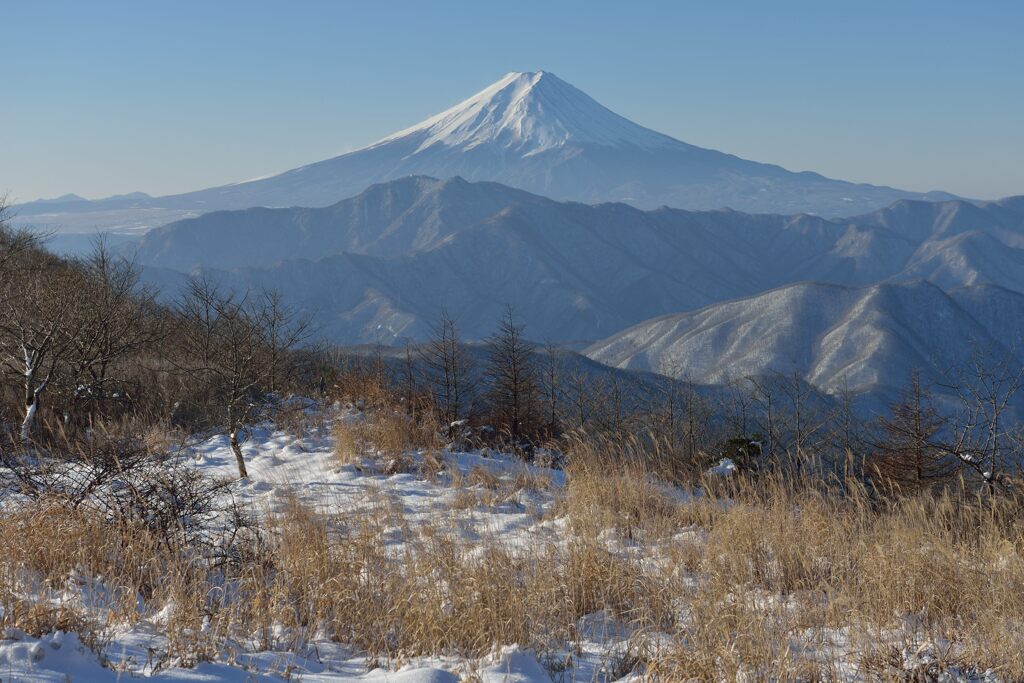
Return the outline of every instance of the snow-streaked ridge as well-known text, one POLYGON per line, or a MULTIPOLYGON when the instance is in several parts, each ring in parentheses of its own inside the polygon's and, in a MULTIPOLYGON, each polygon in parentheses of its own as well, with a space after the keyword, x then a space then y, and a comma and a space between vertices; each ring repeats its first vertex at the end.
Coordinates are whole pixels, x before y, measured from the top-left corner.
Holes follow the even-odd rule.
POLYGON ((583 353, 596 361, 624 369, 650 370, 702 383, 719 384, 742 377, 795 373, 822 393, 874 393, 879 397, 907 383, 913 371, 919 371, 923 380, 935 384, 940 395, 944 390, 941 385, 950 368, 965 367, 975 353, 1019 369, 1024 359, 1014 342, 1024 337, 1019 311, 1024 310, 1024 295, 1007 290, 991 291, 969 286, 951 294, 927 281, 884 282, 863 288, 806 281, 684 313, 656 317, 589 346, 583 353))
POLYGON ((501 79, 450 109, 378 141, 373 147, 405 138, 422 138, 416 151, 420 152, 435 145, 470 149, 486 143, 493 143, 526 156, 573 143, 588 143, 608 146, 631 145, 643 148, 655 148, 686 144, 638 125, 606 108, 583 92, 548 71, 531 72, 511 72, 501 79))

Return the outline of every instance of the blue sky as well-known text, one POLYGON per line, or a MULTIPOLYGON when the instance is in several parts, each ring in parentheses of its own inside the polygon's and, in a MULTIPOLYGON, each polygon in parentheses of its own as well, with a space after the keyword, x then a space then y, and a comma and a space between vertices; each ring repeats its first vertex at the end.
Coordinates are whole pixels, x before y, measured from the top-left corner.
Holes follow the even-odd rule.
POLYGON ((634 121, 694 144, 800 170, 917 190, 942 189, 982 199, 1024 192, 1024 2, 944 2, 939 0, 723 2, 255 2, 36 2, 0 0, 4 103, 0 108, 0 188, 18 202, 72 191, 89 197, 139 190, 157 194, 191 190, 268 174, 355 149, 454 104, 512 70, 550 70, 634 121))

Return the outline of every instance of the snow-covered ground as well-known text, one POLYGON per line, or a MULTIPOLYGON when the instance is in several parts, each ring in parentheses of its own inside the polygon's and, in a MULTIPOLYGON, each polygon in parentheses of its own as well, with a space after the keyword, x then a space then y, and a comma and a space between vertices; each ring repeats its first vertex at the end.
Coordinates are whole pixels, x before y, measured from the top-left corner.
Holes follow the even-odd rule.
MULTIPOLYGON (((607 611, 586 615, 576 623, 574 641, 540 654, 515 646, 494 646, 486 656, 404 657, 388 662, 322 636, 279 639, 282 645, 268 648, 227 638, 211 661, 185 661, 170 657, 164 611, 143 612, 145 618, 132 624, 109 620, 102 634, 102 644, 84 643, 78 634, 55 632, 36 638, 11 628, 0 634, 0 683, 31 681, 60 683, 105 682, 144 678, 156 681, 262 682, 292 680, 315 682, 431 683, 466 681, 519 683, 640 680, 628 662, 638 634, 607 611)), ((372 452, 343 463, 325 426, 301 438, 266 426, 253 430, 243 447, 250 477, 233 483, 230 494, 248 510, 266 520, 284 513, 297 502, 338 519, 377 515, 385 520, 380 542, 398 557, 424 528, 442 529, 470 547, 500 547, 515 552, 568 543, 574 533, 565 509, 565 473, 557 469, 530 465, 501 453, 442 451, 434 476, 383 473, 400 469, 389 465, 388 459, 372 452)), ((811 646, 810 658, 832 663, 832 674, 842 680, 868 680, 847 655, 854 650, 845 626, 794 635, 787 647, 793 654, 811 646)), ((225 438, 219 436, 189 444, 183 454, 191 466, 214 477, 236 477, 235 458, 225 438)), ((94 578, 71 576, 66 587, 25 596, 101 615, 95 595, 109 589, 94 578)), ((611 553, 633 558, 648 566, 659 561, 659 543, 643 544, 610 528, 597 534, 611 553)), ((934 660, 939 644, 905 639, 906 633, 892 633, 907 672, 934 660)), ((669 545, 697 544, 706 532, 696 527, 674 529, 665 541, 669 545)), ((948 667, 939 680, 997 680, 987 672, 960 672, 948 667)), ((746 599, 775 605, 786 599, 776 593, 752 593, 746 599)), ((723 460, 708 473, 727 477, 736 468, 731 461, 723 460)), ((688 494, 659 484, 667 495, 685 504, 688 494)), ((334 419, 357 422, 365 418, 350 410, 334 419)), ((660 633, 643 633, 647 645, 658 644, 660 633)), ((408 454, 413 464, 423 463, 427 453, 408 454)), ((697 577, 686 578, 696 587, 697 577)))
POLYGON ((143 624, 119 633, 104 654, 108 659, 108 666, 103 666, 94 652, 74 635, 59 632, 36 639, 15 631, 5 633, 0 643, 0 679, 5 683, 111 683, 139 678, 163 682, 267 683, 288 680, 312 683, 335 683, 351 681, 366 683, 456 683, 471 676, 483 683, 533 683, 552 680, 533 655, 516 647, 503 648, 492 656, 473 662, 451 658, 421 658, 397 669, 372 668, 368 671, 366 659, 341 646, 328 642, 310 644, 308 651, 302 654, 268 652, 238 654, 232 662, 202 662, 191 668, 175 667, 154 671, 149 664, 152 644, 159 639, 158 632, 150 626, 143 624))
MULTIPOLYGON (((372 457, 342 465, 326 432, 302 438, 266 427, 255 429, 243 447, 250 477, 233 485, 232 495, 245 507, 261 515, 275 515, 296 501, 326 512, 360 513, 384 504, 397 507, 406 529, 428 524, 454 529, 466 542, 498 541, 506 548, 564 538, 564 520, 550 518, 556 490, 564 485, 563 471, 527 465, 512 456, 494 453, 443 452, 445 472, 431 482, 408 473, 387 475, 379 473, 381 461, 372 457), (537 488, 502 487, 503 494, 487 497, 488 485, 476 482, 483 472, 493 476, 490 482, 532 481, 537 488), (457 503, 458 497, 479 494, 479 504, 457 503), (465 479, 453 487, 452 477, 465 479)), ((386 668, 354 649, 325 639, 306 643, 300 652, 251 651, 243 646, 224 652, 223 661, 199 663, 190 667, 169 665, 158 656, 167 647, 159 613, 135 625, 111 626, 100 657, 74 634, 58 632, 35 638, 10 628, 0 637, 0 682, 32 681, 66 683, 118 681, 142 676, 155 681, 267 681, 433 683, 474 679, 484 683, 552 681, 535 654, 515 647, 496 648, 489 656, 472 660, 463 657, 413 658, 397 668, 386 668)), ((573 647, 573 667, 557 680, 607 680, 602 672, 629 634, 608 615, 594 614, 581 619, 578 629, 584 640, 573 647)), ((237 477, 234 456, 225 437, 218 436, 188 446, 187 456, 196 468, 214 477, 237 477)), ((88 580, 52 599, 80 607, 90 602, 88 580)), ((387 543, 398 549, 404 543, 403 529, 397 527, 386 534, 387 543)))
MULTIPOLYGON (((432 483, 409 473, 383 475, 371 460, 342 465, 334 451, 332 440, 327 436, 299 439, 279 431, 256 430, 244 448, 249 478, 238 485, 236 494, 239 500, 253 509, 267 514, 281 511, 293 498, 302 503, 334 512, 366 509, 385 500, 398 504, 404 520, 410 524, 439 522, 452 514, 454 501, 464 489, 450 486, 451 472, 456 471, 468 479, 474 470, 482 470, 507 480, 526 474, 555 486, 561 486, 564 481, 564 472, 530 466, 513 457, 501 454, 446 452, 442 454, 448 475, 432 483)), ((490 506, 459 510, 456 519, 467 538, 499 537, 506 546, 542 534, 553 536, 552 525, 537 522, 553 502, 553 497, 534 490, 516 491, 516 497, 490 506)), ((235 460, 225 437, 219 436, 197 445, 191 450, 197 467, 214 476, 237 476, 235 460)))

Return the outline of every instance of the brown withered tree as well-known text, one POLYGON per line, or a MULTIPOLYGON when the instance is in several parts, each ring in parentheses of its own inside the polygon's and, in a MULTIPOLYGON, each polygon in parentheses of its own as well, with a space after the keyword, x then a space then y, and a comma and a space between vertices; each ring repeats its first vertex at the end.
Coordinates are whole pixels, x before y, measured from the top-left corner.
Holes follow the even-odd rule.
POLYGON ((419 351, 424 370, 424 378, 428 386, 439 419, 451 436, 452 425, 467 415, 471 405, 473 390, 471 377, 472 359, 460 339, 456 322, 446 311, 442 311, 440 320, 433 326, 431 340, 419 351))
POLYGON ((913 494, 943 485, 951 479, 957 470, 957 460, 951 457, 938 445, 937 439, 946 422, 934 407, 930 392, 922 383, 919 373, 915 372, 898 400, 890 406, 889 414, 879 419, 880 434, 876 441, 870 467, 881 482, 904 492, 913 494))
POLYGON ((540 379, 534 345, 524 338, 522 325, 517 324, 513 309, 508 306, 497 331, 488 341, 489 353, 484 374, 488 383, 487 397, 490 415, 495 427, 507 434, 514 443, 534 438, 542 428, 543 419, 540 408, 540 379))

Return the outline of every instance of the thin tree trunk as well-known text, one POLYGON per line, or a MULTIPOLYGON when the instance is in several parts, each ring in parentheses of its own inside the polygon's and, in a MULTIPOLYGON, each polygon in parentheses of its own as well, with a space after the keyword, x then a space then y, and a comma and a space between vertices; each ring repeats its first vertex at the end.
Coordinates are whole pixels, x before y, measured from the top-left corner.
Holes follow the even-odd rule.
POLYGON ((38 410, 39 402, 39 396, 46 386, 45 382, 33 390, 26 384, 26 407, 25 416, 20 427, 19 436, 22 444, 27 444, 30 440, 33 427, 38 410))
POLYGON ((37 403, 34 398, 29 398, 30 402, 26 407, 26 413, 20 428, 20 440, 23 444, 27 444, 30 439, 35 416, 37 411, 37 403))
POLYGON ((235 455, 240 478, 247 478, 248 476, 243 454, 241 449, 236 430, 232 430, 229 435, 231 447, 235 455))

